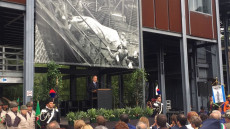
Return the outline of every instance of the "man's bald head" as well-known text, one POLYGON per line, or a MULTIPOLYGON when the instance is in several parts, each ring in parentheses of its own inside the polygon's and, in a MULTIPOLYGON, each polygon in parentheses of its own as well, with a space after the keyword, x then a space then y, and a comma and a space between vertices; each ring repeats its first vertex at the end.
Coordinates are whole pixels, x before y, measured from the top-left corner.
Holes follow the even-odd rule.
POLYGON ((212 113, 210 114, 210 118, 213 119, 215 119, 220 120, 221 118, 221 113, 217 110, 216 110, 212 111, 212 113))

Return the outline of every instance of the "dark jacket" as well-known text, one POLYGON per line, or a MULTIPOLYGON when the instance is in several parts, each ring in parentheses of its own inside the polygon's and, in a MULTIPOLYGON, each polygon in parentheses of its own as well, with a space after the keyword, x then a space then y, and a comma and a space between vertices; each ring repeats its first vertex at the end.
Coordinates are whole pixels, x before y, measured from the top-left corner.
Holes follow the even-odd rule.
POLYGON ((99 87, 97 81, 95 85, 92 81, 87 87, 88 97, 89 100, 92 99, 92 93, 93 95, 92 91, 97 90, 99 87))
POLYGON ((129 129, 136 129, 136 127, 128 123, 127 126, 128 124, 129 129))
POLYGON ((204 121, 201 128, 199 129, 221 129, 221 125, 219 120, 213 119, 208 119, 204 121))
POLYGON ((187 127, 185 126, 183 126, 178 129, 187 129, 187 127))
POLYGON ((171 129, 178 129, 180 128, 176 125, 170 128, 171 129))
POLYGON ((58 111, 58 109, 54 109, 53 107, 53 109, 45 108, 46 109, 42 109, 41 112, 40 119, 42 128, 43 128, 49 123, 53 121, 58 121, 56 122, 60 123, 60 115, 58 111), (48 123, 49 118, 50 120, 48 123), (51 117, 52 115, 52 119, 51 117))

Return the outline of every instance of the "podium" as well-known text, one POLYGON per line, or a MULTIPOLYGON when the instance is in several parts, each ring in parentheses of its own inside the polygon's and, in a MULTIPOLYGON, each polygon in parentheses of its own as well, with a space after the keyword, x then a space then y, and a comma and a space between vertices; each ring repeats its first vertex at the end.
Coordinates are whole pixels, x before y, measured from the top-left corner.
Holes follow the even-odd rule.
POLYGON ((110 89, 98 89, 96 93, 92 93, 95 95, 93 95, 92 102, 93 108, 97 108, 98 109, 103 108, 108 109, 112 109, 112 90, 110 89))

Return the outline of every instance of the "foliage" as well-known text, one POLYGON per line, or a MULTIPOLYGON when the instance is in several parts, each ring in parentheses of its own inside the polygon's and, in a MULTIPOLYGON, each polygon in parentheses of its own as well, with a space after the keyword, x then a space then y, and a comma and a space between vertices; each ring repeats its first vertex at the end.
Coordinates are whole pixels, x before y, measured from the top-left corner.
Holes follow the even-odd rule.
POLYGON ((143 114, 143 115, 147 117, 147 116, 151 116, 153 113, 153 109, 152 109, 149 107, 148 107, 144 109, 143 114))
MULTIPOLYGON (((52 61, 51 62, 47 64, 47 66, 48 70, 46 74, 35 74, 34 83, 34 100, 39 101, 43 101, 50 97, 49 95, 49 91, 52 89, 54 89, 57 93, 60 96, 64 93, 65 90, 63 90, 62 77, 61 73, 58 68, 61 67, 61 66, 52 61)), ((61 96, 60 99, 58 100, 61 100, 61 96)))
POLYGON ((95 120, 97 116, 97 110, 94 108, 87 110, 88 115, 90 119, 91 120, 95 120))
POLYGON ((132 96, 134 99, 136 103, 136 106, 139 106, 143 104, 143 84, 144 82, 142 81, 147 81, 147 73, 142 69, 138 69, 134 71, 131 75, 131 79, 130 84, 135 87, 133 87, 132 96))
MULTIPOLYGON (((124 82, 123 85, 124 90, 122 91, 124 92, 123 97, 123 103, 124 107, 132 107, 141 106, 143 102, 143 80, 146 81, 147 81, 147 73, 142 69, 137 69, 132 72, 133 73, 128 74, 124 74, 123 77, 124 82)), ((113 96, 114 108, 118 108, 119 106, 119 76, 113 76, 112 79, 112 90, 113 96)))
POLYGON ((112 76, 111 81, 111 86, 112 84, 111 89, 112 87, 113 100, 114 106, 112 107, 117 108, 118 108, 119 102, 119 89, 118 80, 118 76, 112 76))
POLYGON ((101 108, 102 109, 94 109, 94 108, 87 110, 87 112, 80 111, 75 113, 71 112, 67 114, 67 119, 70 121, 78 120, 80 119, 84 120, 85 119, 90 118, 91 121, 96 120, 96 117, 100 115, 104 117, 105 119, 110 120, 116 118, 115 120, 119 120, 120 115, 125 113, 129 115, 132 118, 137 118, 142 116, 146 116, 148 117, 152 115, 153 113, 153 109, 148 108, 144 109, 140 108, 142 107, 138 107, 132 108, 128 107, 126 108, 117 109, 111 110, 111 109, 109 110, 101 108))
POLYGON ((53 61, 51 61, 51 62, 47 64, 48 71, 47 72, 47 87, 50 91, 50 89, 54 89, 56 91, 58 95, 62 95, 62 77, 61 73, 58 68, 59 68, 59 65, 57 64, 53 61))

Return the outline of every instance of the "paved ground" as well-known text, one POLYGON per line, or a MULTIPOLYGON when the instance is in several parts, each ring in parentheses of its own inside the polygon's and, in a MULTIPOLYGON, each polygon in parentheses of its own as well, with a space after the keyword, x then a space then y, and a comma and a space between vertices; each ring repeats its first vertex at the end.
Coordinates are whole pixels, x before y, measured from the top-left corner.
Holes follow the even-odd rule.
MULTIPOLYGON (((68 123, 67 119, 63 117, 62 119, 61 117, 61 127, 67 129, 74 129, 74 127, 73 126, 69 126, 68 123)), ((116 123, 118 122, 116 121, 110 121, 106 123, 106 125, 108 128, 109 129, 113 129, 114 128, 116 123)), ((138 121, 136 118, 135 120, 131 120, 130 122, 132 125, 136 125, 138 121)), ((153 118, 149 118, 150 124, 151 126, 153 123, 153 118)), ((94 123, 89 124, 94 128, 95 126, 96 128, 96 125, 98 124, 94 123)))

